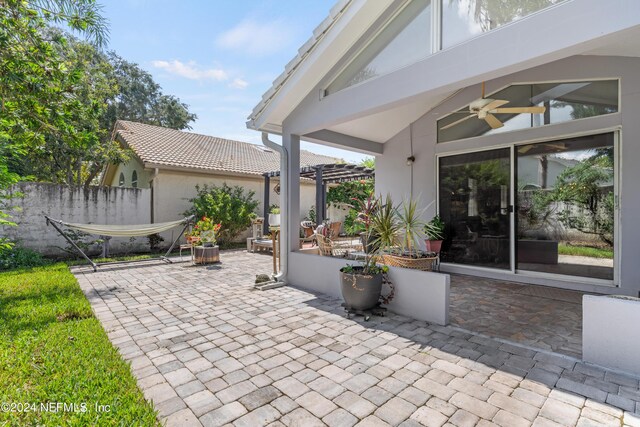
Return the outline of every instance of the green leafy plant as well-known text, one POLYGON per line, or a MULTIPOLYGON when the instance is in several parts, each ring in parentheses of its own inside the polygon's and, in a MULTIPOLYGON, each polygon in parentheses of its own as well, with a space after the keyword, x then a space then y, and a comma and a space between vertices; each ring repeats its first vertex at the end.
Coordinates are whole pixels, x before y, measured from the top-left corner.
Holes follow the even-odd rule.
POLYGON ((412 198, 404 201, 396 213, 402 236, 402 243, 403 253, 405 249, 411 257, 417 254, 418 250, 419 241, 422 236, 422 231, 426 224, 420 219, 425 209, 419 209, 417 200, 412 198))
POLYGON ((382 250, 388 249, 401 244, 401 227, 397 219, 396 212, 396 207, 394 207, 390 194, 387 194, 386 199, 378 198, 378 207, 370 217, 370 233, 375 237, 374 244, 382 250))
POLYGON ((424 225, 424 232, 429 240, 435 241, 436 240, 444 240, 445 224, 442 220, 439 215, 435 215, 427 224, 424 225))
POLYGON ((317 218, 316 212, 315 205, 312 205, 308 213, 307 217, 312 223, 317 224, 316 220, 317 218))
POLYGON ((359 212, 354 209, 350 209, 346 216, 344 220, 344 229, 347 235, 352 236, 356 236, 362 233, 366 230, 365 224, 358 220, 359 212))
POLYGON ((335 206, 344 205, 348 205, 350 206, 354 204, 354 199, 360 200, 362 201, 374 193, 374 182, 371 178, 366 180, 350 181, 341 183, 334 187, 329 188, 327 192, 327 203, 335 206))
POLYGON ((221 223, 215 223, 210 217, 203 216, 195 225, 189 236, 197 239, 191 239, 194 241, 216 245, 217 241, 217 237, 220 233, 221 227, 221 223))
MULTIPOLYGON (((62 233, 84 252, 97 249, 104 241, 102 238, 94 238, 89 234, 81 231, 70 229, 66 229, 62 233)), ((74 257, 78 257, 80 256, 72 244, 68 243, 64 248, 58 247, 69 254, 74 257)))
POLYGON ((21 268, 26 268, 42 266, 50 263, 39 253, 30 249, 17 246, 0 249, 0 270, 7 270, 21 268))
POLYGON ((280 207, 276 205, 271 205, 269 213, 272 214, 280 214, 280 207))
POLYGON ((184 215, 195 215, 199 218, 205 217, 214 218, 221 224, 221 231, 217 237, 218 242, 222 246, 229 244, 242 232, 246 230, 251 224, 252 213, 255 213, 259 204, 254 198, 255 194, 253 191, 245 192, 244 188, 237 186, 232 187, 224 183, 221 187, 215 186, 196 186, 197 195, 189 201, 194 205, 184 215))
POLYGON ((157 233, 150 235, 147 237, 149 244, 151 250, 153 251, 158 250, 160 245, 165 239, 157 233))

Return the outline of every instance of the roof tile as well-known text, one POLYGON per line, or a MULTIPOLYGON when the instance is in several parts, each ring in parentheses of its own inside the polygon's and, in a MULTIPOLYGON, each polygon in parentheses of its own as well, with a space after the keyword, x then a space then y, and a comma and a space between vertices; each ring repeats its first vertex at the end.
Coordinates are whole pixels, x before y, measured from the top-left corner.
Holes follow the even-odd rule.
MULTIPOLYGON (((280 157, 278 153, 265 147, 245 142, 230 140, 134 122, 119 120, 116 124, 116 132, 144 163, 190 169, 197 169, 258 175, 280 169, 280 157)), ((322 164, 330 164, 340 162, 337 158, 317 154, 301 149, 300 154, 301 167, 322 164)))

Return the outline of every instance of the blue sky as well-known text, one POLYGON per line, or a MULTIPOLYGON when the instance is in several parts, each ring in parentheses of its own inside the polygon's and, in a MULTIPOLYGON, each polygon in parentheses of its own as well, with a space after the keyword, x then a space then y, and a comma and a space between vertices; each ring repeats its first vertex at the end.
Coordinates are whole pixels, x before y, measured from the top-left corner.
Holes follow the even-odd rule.
MULTIPOLYGON (((190 110, 198 115, 198 120, 192 124, 193 132, 249 142, 259 143, 260 134, 245 127, 246 118, 276 77, 283 71, 285 65, 294 57, 297 50, 311 35, 313 30, 328 14, 335 0, 235 0, 184 0, 179 2, 164 0, 102 0, 105 16, 110 22, 110 48, 129 61, 135 62, 152 74, 165 93, 175 95, 190 106, 190 110)), ((365 156, 359 154, 303 142, 303 148, 357 162, 365 156)))

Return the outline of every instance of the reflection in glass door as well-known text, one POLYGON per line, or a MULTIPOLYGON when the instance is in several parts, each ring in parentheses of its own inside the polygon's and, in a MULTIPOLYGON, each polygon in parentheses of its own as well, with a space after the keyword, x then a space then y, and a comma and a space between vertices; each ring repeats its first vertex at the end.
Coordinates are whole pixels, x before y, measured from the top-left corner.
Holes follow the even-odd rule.
POLYGON ((510 269, 510 192, 510 148, 443 157, 439 158, 439 213, 447 227, 441 254, 442 261, 469 265, 506 269, 510 269))
POLYGON ((517 270, 532 271, 613 280, 614 232, 614 212, 615 208, 614 183, 614 137, 612 133, 541 143, 516 146, 517 166, 517 234, 516 238, 517 270))

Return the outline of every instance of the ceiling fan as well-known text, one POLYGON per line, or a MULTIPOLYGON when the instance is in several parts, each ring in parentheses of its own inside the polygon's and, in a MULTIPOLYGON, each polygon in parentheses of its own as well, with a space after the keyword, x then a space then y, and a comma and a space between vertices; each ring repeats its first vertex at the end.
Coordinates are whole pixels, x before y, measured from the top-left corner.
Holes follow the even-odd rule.
MULTIPOLYGON (((519 114, 523 113, 534 114, 541 114, 545 112, 547 108, 538 106, 528 107, 512 107, 500 108, 511 101, 504 100, 485 98, 485 84, 483 81, 482 86, 482 94, 481 98, 474 101, 469 104, 469 111, 470 115, 442 127, 441 130, 446 130, 463 122, 474 117, 486 121, 489 126, 494 129, 505 126, 494 114, 519 114)), ((466 113, 468 112, 457 111, 456 113, 466 113)))

